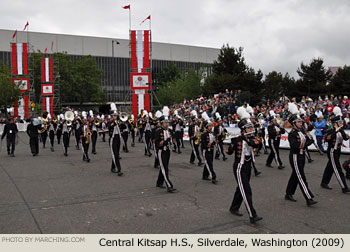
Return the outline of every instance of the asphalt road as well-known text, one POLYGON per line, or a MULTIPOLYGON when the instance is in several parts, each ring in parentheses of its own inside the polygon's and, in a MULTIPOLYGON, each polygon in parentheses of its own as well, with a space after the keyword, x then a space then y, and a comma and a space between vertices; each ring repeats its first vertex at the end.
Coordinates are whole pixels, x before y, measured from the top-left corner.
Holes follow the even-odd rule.
MULTIPOLYGON (((219 183, 215 186, 209 181, 201 180, 203 167, 189 164, 190 146, 186 141, 182 154, 171 153, 170 168, 170 178, 178 192, 173 194, 167 193, 165 189, 159 189, 155 187, 159 169, 153 168, 154 156, 150 157, 144 156, 143 144, 137 143, 135 148, 129 147, 130 153, 121 153, 121 163, 124 176, 120 177, 110 172, 111 158, 109 146, 98 138, 97 155, 90 155, 91 163, 82 162, 82 151, 75 149, 72 137, 68 157, 63 156, 63 146, 55 144, 55 152, 51 152, 49 148, 43 149, 41 144, 39 156, 33 158, 28 147, 29 139, 24 133, 20 133, 20 139, 16 151, 16 157, 7 157, 5 142, 0 153, 0 233, 134 233, 138 234, 147 233, 151 234, 162 233, 350 233, 350 195, 343 194, 334 176, 331 181, 332 190, 320 189, 320 181, 328 158, 312 152, 314 162, 306 165, 306 174, 309 185, 319 203, 308 208, 299 188, 297 190, 295 203, 284 200, 284 193, 291 171, 288 161, 288 150, 281 150, 281 157, 286 168, 281 170, 265 167, 266 155, 258 156, 256 166, 263 173, 258 177, 252 177, 253 203, 258 214, 265 219, 255 224, 250 224, 247 212, 243 204, 241 210, 243 217, 234 216, 228 211, 236 186, 232 170, 233 156, 224 161, 213 160, 219 183)), ((349 157, 342 156, 341 162, 349 157)))

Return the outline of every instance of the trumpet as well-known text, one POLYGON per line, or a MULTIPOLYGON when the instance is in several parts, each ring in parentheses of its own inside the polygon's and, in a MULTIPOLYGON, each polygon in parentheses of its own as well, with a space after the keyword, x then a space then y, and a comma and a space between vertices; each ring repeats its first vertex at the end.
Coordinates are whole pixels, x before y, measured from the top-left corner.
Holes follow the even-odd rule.
POLYGON ((95 126, 99 126, 100 124, 100 120, 96 119, 93 121, 93 123, 95 126))

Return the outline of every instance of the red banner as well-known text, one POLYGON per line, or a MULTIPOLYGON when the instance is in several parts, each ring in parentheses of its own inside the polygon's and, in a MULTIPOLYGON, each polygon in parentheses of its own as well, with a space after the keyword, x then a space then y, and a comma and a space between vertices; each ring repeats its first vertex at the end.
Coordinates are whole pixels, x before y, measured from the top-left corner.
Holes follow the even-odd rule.
POLYGON ((26 75, 28 74, 28 54, 27 43, 23 43, 22 45, 23 49, 23 74, 26 75))
POLYGON ((12 74, 15 75, 17 74, 17 50, 16 43, 12 43, 11 45, 12 49, 12 74))
POLYGON ((29 96, 25 95, 24 98, 24 116, 25 118, 29 118, 29 96))
POLYGON ((149 113, 150 111, 150 96, 149 94, 145 94, 144 97, 144 109, 148 111, 149 113))
POLYGON ((150 68, 149 50, 150 46, 149 39, 150 39, 149 34, 149 30, 145 30, 144 33, 144 53, 143 68, 143 72, 145 72, 145 70, 150 68))
POLYGON ((136 31, 131 31, 131 36, 130 34, 131 38, 131 66, 132 70, 137 71, 137 64, 136 47, 136 31))

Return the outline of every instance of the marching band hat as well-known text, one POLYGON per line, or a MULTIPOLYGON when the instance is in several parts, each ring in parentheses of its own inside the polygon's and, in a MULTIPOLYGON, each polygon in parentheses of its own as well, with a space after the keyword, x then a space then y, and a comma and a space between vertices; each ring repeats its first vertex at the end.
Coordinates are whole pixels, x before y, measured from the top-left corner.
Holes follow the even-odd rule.
POLYGON ((239 121, 238 126, 240 129, 248 128, 249 127, 253 127, 253 125, 250 120, 251 119, 241 119, 243 120, 239 121))
POLYGON ((336 123, 340 121, 342 121, 342 117, 339 115, 335 116, 332 116, 330 119, 332 123, 336 123))
POLYGON ((288 118, 288 122, 291 124, 296 123, 294 122, 302 121, 302 118, 298 115, 300 114, 293 114, 288 118))

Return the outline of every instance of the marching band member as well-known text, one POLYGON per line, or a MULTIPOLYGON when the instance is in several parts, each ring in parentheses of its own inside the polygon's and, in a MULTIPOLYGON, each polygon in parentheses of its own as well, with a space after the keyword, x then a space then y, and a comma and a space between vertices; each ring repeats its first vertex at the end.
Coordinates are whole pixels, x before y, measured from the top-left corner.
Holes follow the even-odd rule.
POLYGON ((158 168, 160 165, 158 154, 156 147, 155 139, 158 131, 162 129, 162 125, 161 120, 163 120, 164 117, 162 117, 157 119, 157 124, 154 128, 152 132, 152 139, 154 147, 155 153, 155 155, 154 168, 158 168))
POLYGON ((285 133, 285 129, 280 127, 274 114, 270 116, 270 126, 269 124, 268 129, 269 138, 268 140, 271 151, 266 161, 266 166, 272 168, 271 164, 273 160, 273 158, 278 166, 278 169, 283 169, 284 167, 279 154, 279 147, 280 143, 281 135, 285 133))
MULTIPOLYGON (((6 135, 7 145, 7 150, 9 156, 14 157, 16 135, 18 131, 18 129, 15 121, 13 118, 9 118, 9 122, 5 124, 3 132, 1 138, 2 141, 6 135)), ((1 149, 1 145, 0 147, 1 149)))
POLYGON ((120 158, 119 154, 120 146, 120 142, 121 134, 118 122, 118 117, 117 113, 114 113, 110 122, 109 129, 110 137, 111 135, 110 142, 110 146, 112 158, 111 172, 116 174, 117 172, 118 176, 122 176, 123 174, 121 171, 120 158))
POLYGON ((48 124, 47 126, 48 122, 48 112, 44 111, 42 115, 43 127, 45 127, 41 129, 40 132, 41 139, 43 144, 43 148, 45 149, 46 142, 48 134, 47 130, 48 124))
POLYGON ((89 127, 89 124, 86 117, 84 117, 83 120, 83 124, 82 124, 80 132, 81 132, 80 137, 82 144, 83 157, 83 161, 91 162, 90 161, 90 157, 89 159, 88 152, 89 146, 91 134, 92 134, 89 127))
POLYGON ((203 120, 201 123, 201 127, 198 126, 198 119, 196 118, 194 118, 189 127, 188 134, 189 134, 189 138, 192 149, 190 160, 190 162, 192 165, 197 158, 198 162, 198 166, 201 166, 202 164, 202 160, 199 151, 199 147, 200 139, 196 138, 199 136, 200 138, 199 131, 203 130, 203 120))
POLYGON ((68 156, 68 149, 70 137, 69 137, 71 129, 71 127, 68 127, 67 122, 65 119, 62 124, 61 122, 62 128, 63 140, 64 152, 64 156, 68 156))
POLYGON ((98 132, 98 128, 100 128, 100 124, 96 114, 94 114, 94 118, 90 123, 90 128, 92 132, 91 138, 92 146, 92 154, 96 155, 94 154, 98 153, 96 151, 96 145, 98 132))
POLYGON ((226 130, 222 125, 222 121, 220 117, 217 120, 217 124, 214 128, 214 134, 216 139, 217 149, 215 156, 215 159, 220 159, 220 155, 224 156, 223 157, 223 161, 224 161, 228 158, 225 157, 223 146, 223 142, 225 138, 224 135, 226 134, 224 134, 226 130))
POLYGON ((76 149, 79 150, 79 148, 81 137, 80 138, 81 134, 82 124, 83 124, 80 118, 81 117, 76 117, 74 121, 73 120, 73 125, 76 141, 76 149))
POLYGON ((54 152, 54 140, 57 128, 57 124, 55 123, 51 120, 49 120, 48 124, 49 138, 51 147, 51 151, 54 152))
POLYGON ((101 117, 102 122, 101 123, 101 133, 100 133, 102 136, 102 140, 103 142, 107 141, 105 139, 105 133, 107 132, 105 132, 107 128, 107 126, 106 119, 105 121, 103 114, 101 117))
POLYGON ((62 133, 62 124, 61 117, 59 121, 57 118, 57 126, 56 131, 57 143, 60 144, 62 133))
POLYGON ((126 121, 122 121, 120 125, 121 135, 121 136, 123 140, 123 151, 127 153, 129 152, 128 149, 127 144, 129 132, 129 124, 126 118, 126 121))
POLYGON ((333 173, 335 174, 337 180, 341 187, 343 193, 349 193, 350 191, 346 183, 345 177, 341 167, 340 160, 341 149, 343 141, 349 140, 349 136, 345 132, 343 128, 343 121, 341 115, 341 111, 339 107, 335 107, 333 110, 333 114, 331 118, 332 128, 326 132, 325 138, 328 144, 327 153, 328 158, 328 162, 323 174, 321 185, 322 188, 329 189, 333 189, 328 185, 332 177, 333 173))
MULTIPOLYGON (((301 117, 303 121, 302 124, 302 130, 306 133, 310 132, 314 127, 312 124, 307 122, 306 119, 306 115, 304 110, 302 109, 300 109, 301 113, 300 117, 301 117)), ((305 155, 307 158, 309 163, 313 162, 315 160, 312 160, 310 153, 308 150, 308 148, 306 148, 305 151, 305 155)))
POLYGON ((293 197, 296 190, 298 183, 308 206, 316 204, 318 202, 313 200, 314 195, 312 193, 309 188, 304 171, 305 159, 305 151, 307 147, 313 143, 313 140, 308 138, 302 130, 303 124, 301 117, 295 113, 297 110, 296 105, 290 102, 290 110, 292 114, 289 118, 288 122, 292 125, 292 129, 288 135, 288 140, 290 144, 290 153, 289 158, 290 164, 293 170, 287 185, 285 199, 293 202, 297 201, 293 197), (294 105, 295 109, 293 110, 294 105))
POLYGON ((143 132, 145 148, 145 154, 143 155, 148 155, 150 158, 152 155, 152 154, 150 150, 151 146, 151 126, 149 116, 148 118, 147 116, 146 121, 143 125, 144 125, 143 132))
POLYGON ((137 121, 137 125, 139 136, 138 142, 141 143, 139 142, 143 142, 144 126, 145 122, 143 118, 142 117, 142 113, 140 117, 140 114, 139 117, 137 121))
MULTIPOLYGON (((135 135, 136 127, 135 123, 134 118, 130 119, 129 122, 129 130, 131 137, 131 146, 134 147, 135 145, 135 135)), ((133 115, 131 116, 133 117, 133 115)))
POLYGON ((37 118, 32 118, 30 124, 28 124, 27 129, 27 133, 30 138, 30 148, 33 155, 33 156, 37 156, 39 152, 39 139, 38 141, 39 134, 39 130, 43 129, 42 128, 40 124, 40 120, 37 118))
POLYGON ((164 181, 168 192, 173 194, 176 190, 171 182, 169 178, 169 168, 168 168, 170 156, 170 141, 171 137, 169 131, 168 132, 169 121, 165 119, 162 121, 162 125, 161 129, 156 132, 155 141, 156 150, 158 154, 160 166, 160 168, 161 166, 156 184, 157 188, 165 188, 164 183, 164 181))
POLYGON ((182 153, 180 149, 181 141, 181 126, 183 126, 183 121, 176 116, 175 115, 173 122, 173 128, 175 135, 175 143, 176 141, 175 148, 175 153, 177 148, 177 152, 180 154, 182 153))
POLYGON ((259 113, 258 116, 258 122, 259 126, 257 134, 258 135, 260 139, 259 140, 261 143, 259 147, 259 151, 260 151, 262 147, 264 150, 264 154, 268 154, 267 147, 266 149, 265 132, 265 126, 266 122, 262 113, 259 113))
POLYGON ((258 216, 253 206, 252 195, 252 191, 250 186, 251 168, 252 161, 254 158, 254 153, 253 149, 258 147, 260 143, 252 133, 253 131, 253 126, 249 119, 249 114, 242 113, 241 119, 237 126, 241 129, 241 133, 239 136, 231 138, 231 143, 226 151, 228 155, 235 153, 235 157, 233 167, 234 175, 238 184, 236 189, 230 209, 231 213, 238 216, 244 216, 239 210, 243 200, 248 212, 251 224, 261 220, 263 218, 258 216))
POLYGON ((203 157, 205 161, 202 178, 204 180, 210 180, 211 177, 211 179, 213 184, 215 184, 219 181, 216 180, 216 175, 213 168, 213 162, 214 154, 213 156, 215 142, 215 138, 212 132, 212 126, 213 128, 212 122, 207 122, 206 126, 206 130, 201 136, 201 148, 203 153, 203 157))

